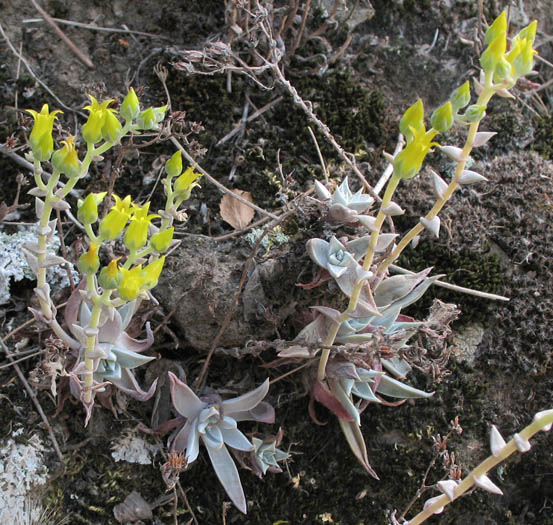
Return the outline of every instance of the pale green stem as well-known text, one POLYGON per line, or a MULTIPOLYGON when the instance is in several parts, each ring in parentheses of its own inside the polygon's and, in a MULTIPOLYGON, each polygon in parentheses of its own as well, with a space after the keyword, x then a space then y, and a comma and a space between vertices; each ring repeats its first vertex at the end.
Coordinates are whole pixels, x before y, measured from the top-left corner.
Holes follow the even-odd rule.
MULTIPOLYGON (((320 382, 324 380, 326 372, 326 367, 330 354, 330 347, 333 345, 338 332, 341 326, 350 316, 356 309, 364 281, 360 280, 355 283, 348 305, 347 309, 341 313, 337 320, 332 323, 324 341, 318 368, 317 378, 320 382)), ((381 228, 386 216, 382 209, 387 207, 391 202, 392 197, 399 183, 400 178, 392 176, 387 185, 375 223, 375 231, 371 233, 369 245, 367 252, 364 258, 363 269, 366 271, 370 269, 374 256, 381 228)))
MULTIPOLYGON (((491 455, 470 472, 457 486, 454 491, 455 499, 457 499, 475 485, 474 479, 485 475, 492 469, 518 450, 514 439, 511 439, 500 451, 497 456, 491 455)), ((553 410, 549 410, 535 415, 533 422, 521 431, 518 435, 524 440, 528 440, 541 430, 545 430, 547 426, 553 424, 553 410)), ((422 523, 432 516, 435 512, 452 502, 448 496, 444 494, 425 510, 422 511, 412 519, 408 521, 408 525, 418 525, 422 523)))
MULTIPOLYGON (((429 221, 439 214, 445 204, 450 198, 459 185, 458 180, 465 168, 467 159, 468 159, 473 148, 474 140, 479 127, 480 121, 470 123, 470 125, 466 140, 461 154, 462 160, 458 162, 454 176, 444 192, 442 197, 437 200, 425 217, 429 221)), ((377 275, 382 275, 387 269, 401 254, 414 238, 423 231, 424 226, 419 222, 404 236, 391 253, 379 266, 377 270, 377 275)), ((486 106, 491 98, 496 92, 499 87, 491 85, 491 79, 487 79, 486 84, 476 104, 486 106)))

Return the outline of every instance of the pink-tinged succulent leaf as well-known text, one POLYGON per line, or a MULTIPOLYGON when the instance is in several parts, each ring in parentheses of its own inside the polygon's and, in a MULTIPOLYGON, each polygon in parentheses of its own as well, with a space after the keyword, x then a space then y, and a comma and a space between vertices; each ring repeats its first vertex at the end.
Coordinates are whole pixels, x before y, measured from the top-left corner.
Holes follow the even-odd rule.
POLYGON ((356 366, 352 363, 348 361, 339 360, 335 359, 330 359, 327 364, 326 371, 328 377, 337 378, 346 378, 361 381, 361 379, 358 374, 356 366))
MULTIPOLYGON (((99 327, 98 342, 106 342, 115 344, 118 338, 123 332, 122 320, 120 314, 116 311, 111 319, 106 319, 103 324, 99 327)), ((79 320, 80 325, 85 327, 88 326, 88 320, 81 314, 79 320)), ((81 307, 81 311, 82 313, 84 307, 88 308, 83 300, 81 307)))
POLYGON ((267 394, 269 389, 269 379, 267 378, 259 387, 238 397, 222 401, 223 413, 230 417, 234 417, 232 413, 237 413, 249 411, 257 406, 267 394))
POLYGON ((379 480, 378 476, 369 463, 364 439, 359 426, 354 422, 339 419, 340 426, 352 451, 361 464, 369 474, 376 479, 379 480))
POLYGON ((370 243, 370 236, 364 236, 347 242, 346 245, 347 249, 351 252, 355 260, 358 261, 365 256, 369 247, 370 243))
POLYGON ((116 344, 134 352, 140 353, 150 348, 154 341, 154 336, 148 321, 145 326, 146 332, 146 338, 141 340, 136 339, 131 337, 125 332, 121 332, 116 342, 116 344))
POLYGON ((354 421, 354 418, 329 389, 325 384, 319 381, 315 381, 313 388, 313 397, 318 401, 325 406, 341 420, 350 421, 354 421))
POLYGON ((156 359, 152 356, 146 356, 124 348, 112 347, 111 352, 117 357, 116 361, 122 368, 132 369, 147 363, 156 359))
POLYGON ((64 311, 64 318, 67 325, 72 332, 72 326, 77 323, 82 298, 79 290, 84 290, 86 287, 86 280, 82 280, 77 287, 73 292, 69 298, 66 304, 64 311))
POLYGON ((331 194, 329 190, 321 183, 317 180, 316 179, 314 183, 315 186, 315 190, 319 199, 323 201, 328 200, 331 198, 331 194))
POLYGON ((151 398, 155 393, 158 379, 156 378, 147 392, 140 387, 133 373, 129 370, 125 368, 121 368, 121 378, 118 380, 108 380, 126 394, 139 401, 145 401, 151 398))
POLYGON ((487 475, 483 474, 484 475, 478 476, 473 475, 472 477, 475 485, 480 488, 489 492, 499 495, 503 495, 502 490, 496 485, 495 485, 487 475))
POLYGON ((360 425, 360 414, 349 393, 353 384, 353 380, 349 379, 339 381, 328 378, 329 387, 332 393, 349 415, 352 420, 358 425, 360 425))
POLYGON ((335 322, 338 322, 339 319, 341 314, 339 311, 329 307, 321 306, 314 306, 310 308, 322 314, 326 317, 335 322))
POLYGON ((439 237, 439 234, 441 222, 439 216, 435 216, 431 219, 427 219, 426 217, 421 217, 419 220, 420 223, 437 238, 439 237))
MULTIPOLYGON (((364 285, 361 290, 356 310, 352 313, 352 317, 366 317, 380 315, 378 308, 374 301, 370 288, 368 286, 364 285)), ((339 277, 335 279, 342 292, 348 297, 351 297, 358 278, 355 268, 351 267, 339 277)))
MULTIPOLYGON (((444 496, 437 496, 427 500, 424 504, 424 510, 427 510, 443 497, 444 496)), ((434 510, 433 514, 439 514, 443 512, 444 508, 445 507, 441 506, 436 508, 436 510, 434 510)))
POLYGON ((437 483, 438 489, 448 497, 451 502, 456 498, 455 491, 458 485, 458 482, 450 479, 451 480, 444 480, 437 483))
POLYGON ((242 513, 246 514, 247 511, 245 498, 240 479, 236 466, 226 447, 214 448, 206 446, 212 465, 219 480, 232 502, 242 513))
POLYGON ((382 375, 380 378, 380 382, 376 390, 377 393, 392 397, 404 399, 429 398, 434 394, 434 392, 428 393, 405 384, 386 375, 382 375))
MULTIPOLYGON (((190 451, 189 446, 191 449, 195 448, 193 443, 194 439, 197 441, 197 448, 199 451, 199 436, 195 429, 196 421, 194 420, 186 420, 186 422, 178 432, 171 439, 171 449, 179 452, 190 451), (195 433, 195 438, 190 436, 195 433)), ((182 418, 180 417, 175 419, 182 422, 182 418)))
POLYGON ((431 269, 429 268, 415 274, 408 274, 396 275, 388 278, 381 282, 376 288, 374 292, 374 299, 377 306, 382 307, 389 305, 394 302, 405 297, 418 285, 425 280, 431 269))
MULTIPOLYGON (((313 321, 304 327, 296 337, 294 341, 301 342, 307 344, 317 344, 321 342, 327 334, 328 322, 327 318, 321 314, 313 321)), ((279 353, 279 356, 288 355, 285 350, 279 353)), ((307 357, 312 356, 309 353, 307 357)))
POLYGON ((534 421, 544 425, 542 428, 543 431, 548 431, 552 429, 553 423, 553 409, 549 409, 551 410, 546 410, 536 413, 533 419, 534 421))
POLYGON ((192 390, 183 382, 175 376, 172 372, 168 372, 170 383, 171 396, 174 407, 181 415, 191 420, 198 416, 202 409, 206 407, 206 403, 200 400, 192 390))
POLYGON ((275 420, 275 412, 273 407, 267 402, 261 401, 257 406, 250 410, 246 411, 235 412, 231 414, 232 419, 236 421, 254 421, 272 424, 275 420))

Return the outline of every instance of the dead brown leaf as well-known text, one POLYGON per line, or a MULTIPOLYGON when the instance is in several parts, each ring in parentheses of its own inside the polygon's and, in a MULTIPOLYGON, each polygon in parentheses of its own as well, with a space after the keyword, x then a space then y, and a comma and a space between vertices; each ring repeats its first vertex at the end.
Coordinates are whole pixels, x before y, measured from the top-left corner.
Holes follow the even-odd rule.
MULTIPOLYGON (((244 204, 227 193, 222 198, 220 204, 220 212, 223 220, 232 226, 235 230, 240 230, 246 227, 252 220, 256 212, 250 207, 244 204)), ((235 194, 239 195, 253 204, 253 199, 250 192, 239 190, 233 190, 235 194)))

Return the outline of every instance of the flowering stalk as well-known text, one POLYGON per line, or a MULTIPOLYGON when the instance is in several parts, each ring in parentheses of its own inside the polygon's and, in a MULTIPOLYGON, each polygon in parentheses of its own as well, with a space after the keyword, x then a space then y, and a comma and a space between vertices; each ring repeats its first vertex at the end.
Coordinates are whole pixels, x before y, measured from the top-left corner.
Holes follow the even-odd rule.
POLYGON ((490 438, 492 454, 476 467, 458 484, 452 480, 442 482, 438 485, 444 494, 435 498, 428 500, 423 511, 422 511, 404 525, 419 525, 425 521, 434 514, 441 513, 444 507, 465 493, 474 486, 478 487, 493 493, 502 494, 501 490, 488 478, 487 473, 501 463, 508 457, 517 451, 521 453, 527 452, 531 447, 529 441, 537 432, 550 430, 553 424, 553 409, 537 413, 534 417, 533 422, 516 435, 507 444, 494 426, 490 438))

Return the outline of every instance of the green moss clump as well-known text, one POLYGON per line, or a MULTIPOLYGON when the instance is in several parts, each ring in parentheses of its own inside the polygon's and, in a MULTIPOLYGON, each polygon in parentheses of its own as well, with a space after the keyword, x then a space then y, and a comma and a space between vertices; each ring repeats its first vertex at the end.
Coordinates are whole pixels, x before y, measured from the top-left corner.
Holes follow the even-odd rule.
MULTIPOLYGON (((500 293, 505 282, 505 271, 499 259, 495 254, 483 253, 475 253, 467 249, 463 249, 458 252, 453 252, 446 247, 433 242, 423 242, 415 249, 410 248, 403 253, 398 262, 399 265, 412 271, 420 271, 425 268, 433 267, 432 274, 446 274, 443 280, 452 284, 490 293, 500 293)), ((445 302, 457 304, 461 309, 462 315, 458 322, 464 324, 487 317, 494 307, 495 303, 475 296, 451 291, 437 286, 432 286, 419 301, 407 309, 405 313, 419 319, 424 319, 435 297, 445 302)))

